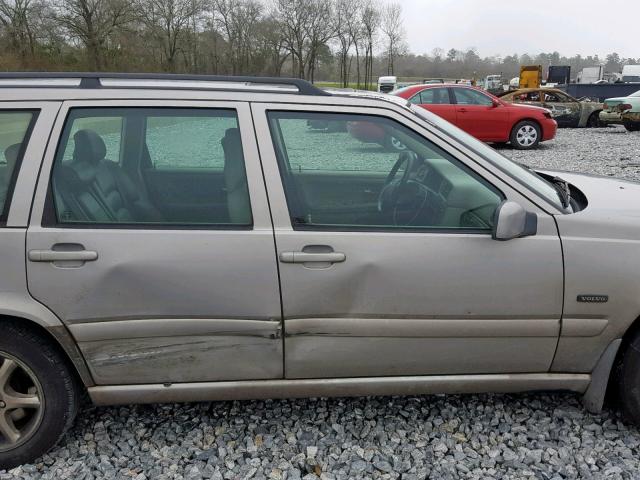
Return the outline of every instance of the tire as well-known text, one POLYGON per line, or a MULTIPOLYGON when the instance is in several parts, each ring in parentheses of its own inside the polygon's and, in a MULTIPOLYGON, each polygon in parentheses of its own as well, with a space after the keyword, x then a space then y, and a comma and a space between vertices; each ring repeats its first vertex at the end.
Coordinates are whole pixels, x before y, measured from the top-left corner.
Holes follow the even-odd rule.
POLYGON ((520 150, 529 150, 535 148, 539 145, 541 138, 541 127, 535 122, 527 120, 520 122, 514 126, 510 135, 510 142, 513 148, 520 150))
POLYGON ((74 376, 66 360, 54 345, 31 327, 13 321, 1 322, 2 333, 0 343, 0 469, 9 469, 22 464, 34 461, 55 445, 72 424, 77 412, 80 399, 79 390, 74 376))
POLYGON ((592 113, 590 117, 588 119, 586 126, 588 128, 599 128, 603 126, 600 121, 599 117, 600 111, 597 111, 592 113))
POLYGON ((630 132, 635 132, 640 131, 640 123, 638 122, 630 122, 626 121, 628 122, 624 122, 624 127, 630 132))
POLYGON ((626 417, 637 425, 640 425, 640 331, 636 331, 634 335, 626 345, 623 344, 623 350, 618 362, 615 375, 617 386, 617 397, 623 412, 626 417))

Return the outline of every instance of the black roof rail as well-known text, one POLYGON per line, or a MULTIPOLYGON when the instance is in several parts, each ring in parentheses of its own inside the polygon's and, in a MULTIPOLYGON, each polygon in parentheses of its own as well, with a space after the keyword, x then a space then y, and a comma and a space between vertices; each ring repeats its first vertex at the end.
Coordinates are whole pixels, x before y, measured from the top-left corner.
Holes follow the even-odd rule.
MULTIPOLYGON (((86 88, 91 89, 104 88, 99 79, 142 80, 181 81, 195 81, 218 82, 239 83, 253 85, 291 86, 296 87, 299 95, 330 96, 329 93, 315 86, 310 81, 294 78, 241 76, 202 75, 188 74, 154 73, 126 73, 104 72, 0 72, 0 86, 2 86, 1 80, 15 80, 24 79, 35 80, 58 79, 80 79, 80 84, 75 88, 86 88)), ((292 93, 287 90, 281 93, 292 93)))

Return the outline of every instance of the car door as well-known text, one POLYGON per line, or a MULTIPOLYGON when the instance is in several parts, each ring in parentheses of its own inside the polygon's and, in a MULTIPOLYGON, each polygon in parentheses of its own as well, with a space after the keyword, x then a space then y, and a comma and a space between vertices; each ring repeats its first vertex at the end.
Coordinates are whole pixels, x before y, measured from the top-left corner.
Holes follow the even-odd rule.
POLYGON ((492 98, 475 89, 462 87, 454 87, 452 90, 456 104, 457 126, 477 138, 484 141, 507 141, 511 132, 510 116, 507 108, 500 104, 495 104, 492 98))
POLYGON ((551 111, 553 117, 557 122, 559 127, 578 127, 581 115, 581 103, 573 99, 561 92, 553 91, 546 92, 542 89, 541 94, 542 102, 541 106, 551 111))
POLYGON ((228 102, 122 101, 76 101, 64 103, 44 159, 27 236, 27 273, 30 293, 62 319, 74 336, 98 385, 269 379, 282 377, 282 353, 280 300, 273 234, 248 104, 228 102), (182 206, 191 199, 200 203, 191 209, 182 206))
POLYGON ((451 123, 456 124, 457 116, 456 111, 456 107, 450 95, 450 90, 445 87, 430 87, 418 92, 410 101, 443 118, 451 123))
POLYGON ((285 337, 285 378, 365 377, 370 376, 544 372, 549 369, 558 340, 562 301, 563 279, 561 246, 553 218, 514 189, 427 130, 403 116, 382 109, 350 107, 315 107, 311 114, 305 106, 252 104, 275 229, 280 271, 285 337), (507 242, 492 241, 491 226, 494 209, 505 198, 519 202, 538 214, 538 235, 507 242), (347 132, 315 133, 306 127, 309 120, 340 122, 367 122, 401 140, 408 150, 398 153, 364 144, 347 132), (347 181, 362 188, 368 182, 369 202, 362 202, 358 191, 335 187, 347 181), (406 184, 397 192, 398 182, 406 184))

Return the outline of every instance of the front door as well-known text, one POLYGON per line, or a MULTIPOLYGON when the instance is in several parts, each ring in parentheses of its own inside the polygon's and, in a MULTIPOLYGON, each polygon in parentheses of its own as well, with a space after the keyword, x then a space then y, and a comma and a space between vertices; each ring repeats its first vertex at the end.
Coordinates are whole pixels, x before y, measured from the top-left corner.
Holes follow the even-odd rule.
POLYGON ((485 141, 506 142, 509 136, 511 128, 509 114, 508 110, 501 105, 495 105, 492 98, 472 88, 458 87, 452 88, 456 101, 457 125, 468 133, 481 140, 485 141))
POLYGON ((273 234, 248 104, 219 102, 112 101, 108 102, 69 102, 64 105, 44 162, 27 239, 29 289, 32 295, 55 313, 69 327, 87 361, 94 379, 98 385, 268 379, 282 377, 282 352, 280 300, 273 234))
POLYGON ((285 378, 303 378, 543 372, 550 368, 559 335, 563 282, 561 246, 553 219, 517 192, 484 170, 481 176, 465 155, 448 153, 441 140, 400 115, 377 109, 323 107, 324 113, 306 113, 302 106, 252 105, 274 221, 280 267, 285 337, 285 378), (492 214, 503 199, 516 200, 539 215, 538 235, 502 243, 491 239, 492 214), (307 127, 311 120, 373 125, 400 140, 408 149, 400 154, 360 142, 347 128, 319 133, 307 127))

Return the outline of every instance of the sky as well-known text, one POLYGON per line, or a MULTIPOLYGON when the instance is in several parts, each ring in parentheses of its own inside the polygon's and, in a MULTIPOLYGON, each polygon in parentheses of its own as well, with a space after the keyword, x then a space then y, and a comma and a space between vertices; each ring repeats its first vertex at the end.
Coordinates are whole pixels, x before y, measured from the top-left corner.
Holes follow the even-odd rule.
POLYGON ((464 50, 470 47, 476 47, 480 56, 504 55, 558 51, 561 55, 572 56, 579 53, 584 56, 598 54, 602 57, 610 52, 617 52, 623 57, 640 58, 640 43, 637 32, 640 25, 640 0, 396 0, 402 5, 407 41, 410 51, 417 54, 429 53, 435 48, 464 50))

